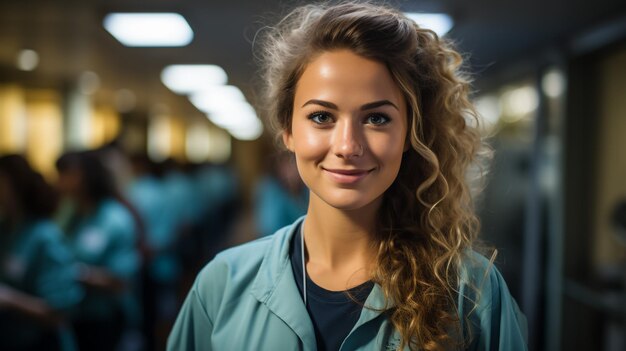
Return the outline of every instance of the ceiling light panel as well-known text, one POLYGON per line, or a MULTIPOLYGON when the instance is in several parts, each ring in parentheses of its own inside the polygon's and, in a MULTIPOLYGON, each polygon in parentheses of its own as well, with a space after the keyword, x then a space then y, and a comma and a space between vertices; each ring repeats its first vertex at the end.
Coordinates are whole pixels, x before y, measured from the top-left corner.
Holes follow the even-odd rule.
POLYGON ((242 92, 237 87, 236 86, 225 86, 215 86, 190 95, 190 100, 195 107, 206 113, 211 113, 219 109, 221 105, 233 102, 245 102, 246 100, 242 92))
POLYGON ((194 34, 191 28, 183 16, 176 13, 110 13, 104 19, 103 24, 106 30, 125 46, 134 47, 175 47, 186 46, 192 41, 194 34))
POLYGON ((232 102, 228 103, 225 103, 208 115, 209 119, 216 125, 222 128, 228 129, 232 128, 239 129, 244 128, 254 121, 258 119, 258 118, 254 109, 251 105, 246 102, 232 102))
POLYGON ((171 90, 179 94, 191 94, 204 91, 218 85, 224 85, 227 81, 227 74, 221 67, 214 65, 195 65, 171 65, 166 67, 161 74, 161 81, 171 90))

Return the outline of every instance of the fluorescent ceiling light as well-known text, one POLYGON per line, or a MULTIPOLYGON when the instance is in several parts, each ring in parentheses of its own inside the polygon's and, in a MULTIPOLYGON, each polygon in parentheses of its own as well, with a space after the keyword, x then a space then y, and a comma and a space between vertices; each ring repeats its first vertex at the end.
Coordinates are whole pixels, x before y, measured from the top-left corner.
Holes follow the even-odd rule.
POLYGON ((192 104, 201 111, 207 113, 211 113, 218 110, 223 104, 227 104, 239 102, 245 102, 245 97, 241 91, 235 86, 215 86, 197 93, 193 93, 190 97, 192 104))
POLYGON ((251 105, 246 102, 239 102, 237 103, 233 102, 231 103, 225 103, 208 115, 208 117, 216 126, 226 129, 234 128, 239 129, 244 128, 250 124, 255 122, 258 118, 254 109, 251 105))
POLYGON ((213 86, 226 84, 227 80, 227 74, 221 67, 214 65, 198 65, 171 65, 166 67, 161 74, 161 81, 171 90, 180 94, 190 94, 198 92, 205 91, 213 86))
POLYGON ((255 140, 261 136, 263 132, 263 126, 259 119, 256 119, 244 127, 238 128, 230 128, 226 130, 234 137, 239 140, 255 140))
POLYGON ((439 36, 445 35, 453 26, 453 22, 452 18, 448 15, 443 13, 413 13, 405 12, 404 14, 409 18, 416 22, 420 27, 432 30, 439 36))
POLYGON ((136 47, 175 47, 184 46, 188 44, 192 41, 194 33, 188 23, 180 14, 174 13, 112 13, 105 16, 103 23, 106 30, 125 46, 136 47))

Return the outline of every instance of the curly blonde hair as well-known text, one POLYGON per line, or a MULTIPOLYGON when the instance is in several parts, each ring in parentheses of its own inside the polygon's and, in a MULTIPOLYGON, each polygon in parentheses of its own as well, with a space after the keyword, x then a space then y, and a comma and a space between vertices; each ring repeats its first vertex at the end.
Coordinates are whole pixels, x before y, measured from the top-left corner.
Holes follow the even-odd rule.
POLYGON ((456 305, 461 263, 476 238, 480 223, 474 213, 470 191, 465 178, 469 166, 475 161, 483 146, 477 127, 478 121, 475 110, 469 99, 470 80, 462 70, 462 59, 449 42, 428 29, 422 28, 395 9, 366 2, 344 2, 337 4, 306 5, 296 8, 274 27, 268 28, 263 37, 264 79, 269 119, 279 134, 290 129, 296 85, 306 66, 321 53, 334 50, 347 49, 361 56, 384 63, 403 93, 408 105, 409 139, 413 150, 405 151, 397 178, 385 194, 379 215, 377 236, 378 252, 373 280, 381 286, 390 307, 388 313, 391 322, 401 336, 400 350, 407 346, 413 350, 438 350, 458 347, 465 342, 451 335, 463 335, 456 305))

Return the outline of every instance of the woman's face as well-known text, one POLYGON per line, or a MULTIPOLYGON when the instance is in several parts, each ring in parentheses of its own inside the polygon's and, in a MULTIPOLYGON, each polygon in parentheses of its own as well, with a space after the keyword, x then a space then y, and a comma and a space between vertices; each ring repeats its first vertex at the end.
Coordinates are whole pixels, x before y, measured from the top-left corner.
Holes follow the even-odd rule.
POLYGON ((296 86, 291 131, 284 132, 283 140, 288 149, 295 153, 298 170, 303 180, 310 190, 312 202, 317 198, 336 208, 348 210, 358 209, 378 201, 393 182, 398 174, 403 153, 406 149, 407 121, 406 103, 400 90, 393 80, 390 73, 384 64, 361 57, 347 50, 324 52, 307 66, 296 86))

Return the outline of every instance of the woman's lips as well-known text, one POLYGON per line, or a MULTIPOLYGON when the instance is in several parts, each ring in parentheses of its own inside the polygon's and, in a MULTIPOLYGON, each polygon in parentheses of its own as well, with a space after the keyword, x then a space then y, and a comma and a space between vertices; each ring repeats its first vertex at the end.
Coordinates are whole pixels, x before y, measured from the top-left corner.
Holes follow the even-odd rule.
POLYGON ((373 169, 366 170, 362 169, 334 169, 322 168, 327 175, 334 181, 341 184, 352 184, 357 182, 361 180, 370 173, 373 169))

